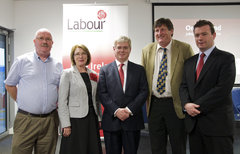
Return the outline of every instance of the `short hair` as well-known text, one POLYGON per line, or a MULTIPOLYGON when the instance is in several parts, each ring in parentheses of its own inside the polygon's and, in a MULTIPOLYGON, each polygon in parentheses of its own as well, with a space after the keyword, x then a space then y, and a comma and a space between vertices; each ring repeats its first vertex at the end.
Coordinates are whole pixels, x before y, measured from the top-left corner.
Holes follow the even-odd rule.
POLYGON ((86 65, 89 65, 91 61, 91 55, 88 49, 85 45, 81 44, 79 45, 74 45, 71 50, 70 56, 71 62, 73 66, 77 64, 76 63, 74 59, 74 53, 77 48, 81 48, 83 51, 87 53, 87 60, 86 65))
POLYGON ((123 42, 127 42, 128 43, 130 48, 131 48, 131 39, 126 36, 120 36, 116 41, 115 39, 114 45, 116 48, 117 43, 123 42))
POLYGON ((165 25, 168 29, 169 30, 173 30, 174 28, 174 27, 170 19, 168 18, 159 18, 161 19, 157 19, 154 23, 154 28, 153 26, 154 29, 158 27, 162 27, 160 26, 165 25))
POLYGON ((39 33, 42 32, 48 32, 51 36, 52 38, 52 35, 50 31, 46 28, 40 28, 42 29, 38 29, 35 33, 35 39, 39 33))
POLYGON ((211 34, 214 34, 215 32, 214 26, 210 21, 206 20, 200 20, 195 23, 193 31, 196 31, 194 30, 198 27, 201 27, 207 25, 209 25, 211 32, 211 34))

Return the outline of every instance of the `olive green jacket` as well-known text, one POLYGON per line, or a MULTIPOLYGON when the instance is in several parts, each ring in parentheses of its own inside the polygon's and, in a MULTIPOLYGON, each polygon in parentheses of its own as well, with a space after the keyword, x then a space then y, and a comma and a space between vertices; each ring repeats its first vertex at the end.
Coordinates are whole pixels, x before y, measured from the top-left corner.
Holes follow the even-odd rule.
MULTIPOLYGON (((180 100, 179 92, 179 88, 182 81, 183 69, 185 60, 194 55, 194 53, 190 45, 186 43, 178 41, 179 40, 172 40, 171 51, 171 56, 170 81, 171 89, 173 100, 175 111, 177 115, 180 119, 184 119, 184 116, 180 100)), ((145 69, 149 87, 149 94, 147 102, 147 115, 149 115, 149 110, 151 105, 152 85, 153 76, 154 72, 155 59, 157 44, 157 42, 156 42, 149 44, 143 48, 142 53, 142 65, 143 65, 145 69)))

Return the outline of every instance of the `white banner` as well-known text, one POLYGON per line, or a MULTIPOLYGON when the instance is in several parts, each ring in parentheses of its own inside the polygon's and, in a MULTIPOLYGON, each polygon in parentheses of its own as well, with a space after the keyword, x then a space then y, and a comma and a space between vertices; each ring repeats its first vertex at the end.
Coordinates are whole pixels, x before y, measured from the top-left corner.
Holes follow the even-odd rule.
POLYGON ((99 72, 101 66, 105 65, 111 62, 115 59, 112 48, 115 40, 122 35, 128 36, 128 6, 124 5, 112 6, 114 5, 92 5, 70 4, 64 4, 63 7, 63 54, 62 52, 63 60, 63 64, 64 68, 70 68, 71 64, 69 55, 72 47, 77 44, 83 44, 87 46, 91 54, 92 60, 88 67, 98 72, 99 72))

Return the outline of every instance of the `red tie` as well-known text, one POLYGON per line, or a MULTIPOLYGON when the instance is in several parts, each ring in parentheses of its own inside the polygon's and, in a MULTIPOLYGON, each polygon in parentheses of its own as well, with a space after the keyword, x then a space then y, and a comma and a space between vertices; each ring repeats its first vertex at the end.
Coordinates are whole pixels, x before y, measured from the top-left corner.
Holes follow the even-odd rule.
POLYGON ((198 79, 203 66, 204 62, 204 58, 205 54, 203 52, 200 56, 200 59, 197 67, 196 74, 196 82, 198 79))
POLYGON ((124 84, 124 73, 122 68, 124 64, 120 64, 120 68, 119 71, 120 79, 122 84, 122 88, 124 84))

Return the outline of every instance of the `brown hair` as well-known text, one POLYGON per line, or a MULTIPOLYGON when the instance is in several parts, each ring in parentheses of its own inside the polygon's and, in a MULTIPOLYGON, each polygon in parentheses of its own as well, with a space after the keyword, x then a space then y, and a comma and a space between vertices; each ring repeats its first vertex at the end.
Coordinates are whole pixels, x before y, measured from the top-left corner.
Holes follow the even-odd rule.
POLYGON ((209 25, 211 32, 211 34, 214 34, 215 32, 214 26, 210 21, 206 20, 199 20, 199 22, 198 20, 194 26, 194 30, 193 30, 194 32, 197 27, 201 27, 204 26, 209 25))
POLYGON ((83 51, 87 53, 87 60, 86 65, 89 65, 91 61, 91 55, 88 49, 85 45, 81 44, 79 45, 74 45, 71 50, 70 57, 72 65, 76 65, 76 63, 74 59, 74 53, 77 48, 81 48, 83 51))
POLYGON ((174 27, 170 19, 168 18, 160 18, 158 19, 154 22, 153 29, 154 27, 154 29, 158 27, 162 27, 160 26, 165 25, 168 29, 169 31, 174 29, 174 27))

